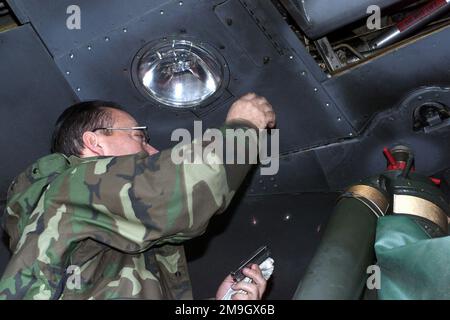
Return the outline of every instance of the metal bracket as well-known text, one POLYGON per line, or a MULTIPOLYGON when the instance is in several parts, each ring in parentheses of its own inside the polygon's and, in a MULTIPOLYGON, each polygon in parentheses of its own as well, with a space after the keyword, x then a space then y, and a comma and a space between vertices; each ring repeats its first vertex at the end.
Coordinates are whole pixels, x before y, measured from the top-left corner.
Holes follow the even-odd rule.
POLYGON ((333 72, 343 67, 343 65, 341 61, 337 55, 334 51, 327 37, 324 37, 315 41, 314 42, 314 43, 322 58, 323 58, 327 65, 328 69, 332 72, 333 72))

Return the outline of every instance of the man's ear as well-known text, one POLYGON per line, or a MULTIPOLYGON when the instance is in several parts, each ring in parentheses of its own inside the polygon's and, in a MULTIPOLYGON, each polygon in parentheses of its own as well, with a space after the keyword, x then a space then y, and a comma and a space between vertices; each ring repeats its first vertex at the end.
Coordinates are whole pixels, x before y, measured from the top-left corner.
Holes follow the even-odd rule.
POLYGON ((84 132, 82 137, 85 151, 84 153, 87 154, 91 154, 94 156, 102 156, 104 155, 104 151, 101 145, 97 135, 93 132, 89 131, 85 132, 84 132))

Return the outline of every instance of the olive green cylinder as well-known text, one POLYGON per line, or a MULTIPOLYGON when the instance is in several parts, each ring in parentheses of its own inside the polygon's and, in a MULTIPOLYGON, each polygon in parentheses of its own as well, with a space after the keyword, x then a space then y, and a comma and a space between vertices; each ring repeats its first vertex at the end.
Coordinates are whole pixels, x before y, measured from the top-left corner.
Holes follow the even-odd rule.
POLYGON ((368 275, 367 268, 375 262, 374 245, 377 221, 377 217, 371 209, 356 198, 341 198, 337 204, 327 226, 320 244, 304 276, 300 282, 293 298, 295 300, 341 300, 360 299, 363 293, 368 275))

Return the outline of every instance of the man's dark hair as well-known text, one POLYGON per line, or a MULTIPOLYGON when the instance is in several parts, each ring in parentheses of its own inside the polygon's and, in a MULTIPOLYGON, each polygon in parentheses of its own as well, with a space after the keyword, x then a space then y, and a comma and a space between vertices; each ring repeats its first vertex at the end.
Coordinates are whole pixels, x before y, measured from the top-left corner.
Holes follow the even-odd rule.
POLYGON ((80 156, 84 145, 82 137, 84 132, 93 130, 99 128, 109 127, 113 125, 113 121, 111 113, 108 108, 123 110, 118 104, 112 102, 95 100, 78 103, 66 109, 60 116, 56 122, 52 137, 52 145, 51 149, 52 153, 61 153, 67 156, 73 155, 80 156))

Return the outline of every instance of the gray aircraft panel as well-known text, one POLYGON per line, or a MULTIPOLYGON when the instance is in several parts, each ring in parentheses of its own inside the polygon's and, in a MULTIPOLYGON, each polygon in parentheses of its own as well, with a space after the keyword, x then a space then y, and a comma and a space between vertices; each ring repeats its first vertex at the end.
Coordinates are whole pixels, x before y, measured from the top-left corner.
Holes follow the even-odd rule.
POLYGON ((378 174, 386 168, 386 160, 382 153, 384 147, 390 148, 398 144, 406 145, 415 151, 415 164, 418 172, 427 175, 434 175, 448 168, 450 161, 450 146, 448 142, 450 138, 450 124, 445 125, 426 132, 422 130, 416 131, 413 128, 414 109, 431 102, 438 102, 444 105, 450 105, 450 89, 436 88, 419 89, 413 92, 403 101, 391 109, 378 115, 366 130, 363 136, 345 143, 333 145, 315 150, 317 156, 331 189, 336 190, 342 189, 362 178, 378 174))
POLYGON ((159 12, 158 8, 166 3, 173 3, 176 1, 168 0, 97 0, 93 1, 87 0, 78 1, 68 0, 8 0, 17 15, 22 18, 22 22, 31 22, 48 47, 52 55, 57 57, 66 53, 72 49, 82 45, 92 39, 124 24, 150 11, 159 12), (80 8, 81 16, 81 30, 71 30, 67 28, 67 20, 71 15, 67 13, 68 7, 76 4, 80 8))
MULTIPOLYGON (((1 98, 0 107, 0 127, 2 131, 0 138, 0 145, 3 155, 0 161, 1 174, 0 179, 0 212, 3 213, 6 197, 6 191, 13 178, 39 157, 48 154, 51 129, 61 111, 76 101, 75 96, 36 34, 29 24, 8 31, 0 33, 0 75, 1 98)), ((6 237, 0 228, 0 274, 2 274, 9 258, 6 237)))
POLYGON ((312 194, 287 194, 254 196, 235 199, 227 212, 213 218, 205 234, 185 244, 195 299, 205 299, 213 297, 221 281, 245 259, 260 246, 266 245, 270 247, 275 264, 274 280, 267 290, 267 299, 291 299, 299 282, 317 247, 338 195, 334 193, 312 194))
POLYGON ((68 106, 78 101, 70 88, 30 25, 25 25, 0 34, 0 74, 7 75, 0 77, 0 85, 2 92, 0 114, 0 125, 3 133, 0 137, 0 145, 3 153, 9 157, 2 157, 0 166, 2 169, 0 181, 0 199, 4 199, 6 195, 6 190, 13 177, 39 157, 48 153, 50 148, 50 139, 51 129, 60 113, 68 106))
MULTIPOLYGON (((190 37, 200 42, 204 41, 220 50, 226 62, 231 75, 228 91, 232 96, 237 97, 249 91, 254 91, 267 97, 278 110, 278 127, 282 130, 289 130, 292 134, 284 136, 280 143, 281 152, 297 150, 331 142, 347 136, 353 132, 345 118, 334 105, 331 98, 322 88, 314 73, 309 71, 308 66, 296 52, 286 51, 289 46, 281 35, 279 41, 286 52, 278 53, 268 39, 261 35, 260 29, 254 27, 255 22, 239 1, 232 1, 213 8, 210 4, 196 5, 189 9, 189 1, 184 4, 184 10, 166 10, 164 15, 152 11, 112 31, 105 33, 57 58, 56 62, 80 100, 99 98, 117 101, 131 109, 140 108, 145 104, 148 108, 148 114, 140 121, 150 123, 155 110, 166 115, 166 120, 158 123, 162 128, 168 127, 163 136, 167 136, 174 120, 171 111, 152 102, 142 95, 136 88, 131 76, 133 59, 144 44, 169 36, 190 37), (241 27, 236 29, 226 24, 226 19, 239 19, 241 27), (255 39, 266 41, 266 45, 253 46, 255 39), (271 58, 269 63, 261 65, 256 61, 263 61, 268 54, 271 58), (244 33, 239 31, 245 26, 251 27, 244 33), (200 24, 197 20, 197 15, 202 17, 200 24), (191 15, 194 8, 196 16, 191 15), (301 99, 292 99, 300 95, 301 99), (244 40, 249 43, 243 45, 244 40)), ((193 113, 208 124, 208 117, 224 119, 232 100, 228 99, 219 107, 211 110, 209 106, 193 113)), ((189 127, 189 116, 183 126, 189 127)))
POLYGON ((393 50, 345 72, 324 82, 325 88, 358 131, 362 130, 371 118, 378 112, 392 108, 400 103, 412 91, 422 87, 439 86, 446 87, 450 86, 450 69, 448 65, 448 58, 450 50, 450 26, 446 28, 419 40, 393 50))

